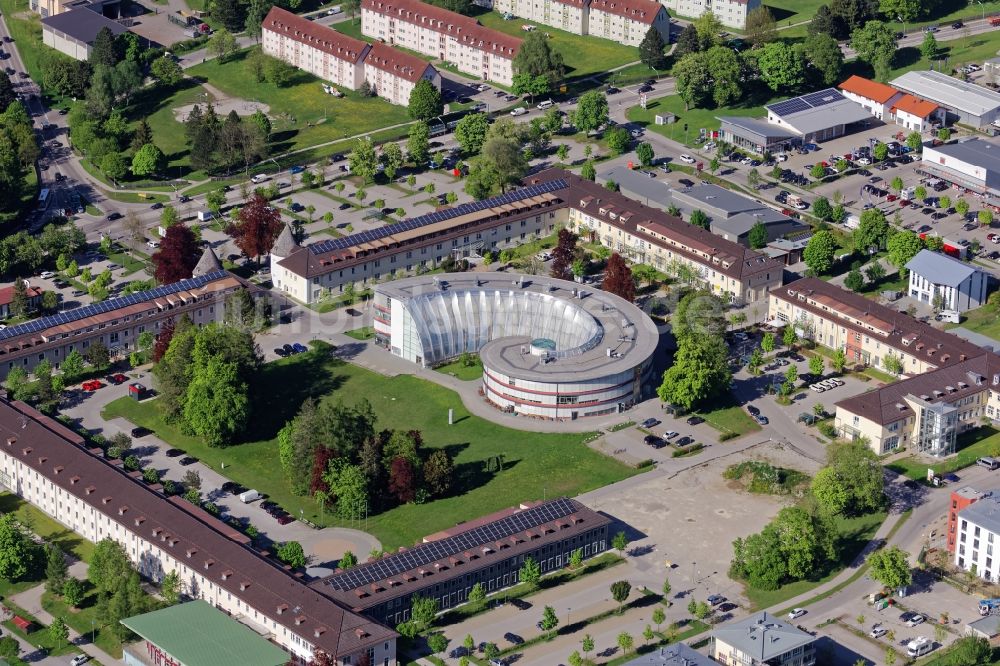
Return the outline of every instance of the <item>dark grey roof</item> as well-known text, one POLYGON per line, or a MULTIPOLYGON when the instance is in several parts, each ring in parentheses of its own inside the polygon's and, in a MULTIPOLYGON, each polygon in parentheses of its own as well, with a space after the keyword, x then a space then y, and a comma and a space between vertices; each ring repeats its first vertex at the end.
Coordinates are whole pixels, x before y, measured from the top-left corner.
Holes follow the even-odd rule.
POLYGON ((990 532, 1000 533, 1000 493, 992 491, 985 494, 977 501, 959 512, 958 516, 990 532))
POLYGON ((716 666, 716 662, 696 651, 684 643, 679 643, 663 647, 658 650, 644 655, 626 663, 622 666, 716 666))
POLYGON ((65 12, 42 19, 43 26, 49 27, 83 43, 91 44, 101 29, 107 27, 116 36, 128 31, 126 27, 119 23, 105 17, 97 11, 85 7, 65 12))
POLYGON ((995 173, 1000 172, 1000 145, 977 138, 965 141, 933 147, 933 151, 952 158, 959 160, 995 173))
POLYGON ((301 246, 296 242, 290 225, 285 224, 274 244, 271 250, 271 254, 277 257, 287 257, 293 252, 301 246))
POLYGON ((768 227, 779 225, 789 225, 790 231, 796 228, 807 229, 807 226, 779 212, 769 208, 765 207, 756 210, 740 213, 727 219, 712 220, 712 227, 739 236, 748 233, 753 226, 759 221, 768 227))
POLYGON ((691 187, 674 190, 672 194, 675 199, 683 200, 688 198, 696 201, 704 206, 724 211, 731 216, 742 212, 755 211, 765 207, 761 203, 722 187, 712 184, 705 183, 691 187))
POLYGON ((768 662, 796 648, 810 644, 816 640, 813 636, 765 612, 759 612, 742 620, 716 628, 713 633, 716 640, 752 657, 760 662, 768 662))
POLYGON ((651 178, 641 172, 637 172, 624 166, 617 166, 601 173, 599 178, 601 182, 611 180, 619 184, 620 189, 633 193, 653 202, 669 205, 670 199, 670 188, 656 178, 651 178))
POLYGON ((722 116, 716 118, 722 122, 764 139, 777 140, 792 138, 794 135, 786 129, 766 121, 747 117, 735 116, 722 116))
POLYGON ((923 277, 932 283, 952 287, 957 287, 978 271, 975 267, 943 254, 923 249, 906 264, 906 269, 923 277))
POLYGON ((193 277, 197 277, 213 273, 222 269, 220 261, 210 246, 202 254, 192 273, 193 277))

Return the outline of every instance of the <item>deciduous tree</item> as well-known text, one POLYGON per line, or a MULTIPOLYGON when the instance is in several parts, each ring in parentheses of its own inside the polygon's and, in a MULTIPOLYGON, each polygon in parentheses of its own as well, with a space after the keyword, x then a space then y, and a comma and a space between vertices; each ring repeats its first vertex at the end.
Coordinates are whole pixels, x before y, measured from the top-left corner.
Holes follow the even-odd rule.
POLYGON ((871 65, 874 69, 878 80, 884 80, 888 77, 897 48, 897 42, 894 29, 889 25, 881 21, 871 20, 851 33, 850 45, 855 51, 860 59, 871 65))
POLYGON ((565 227, 559 230, 557 237, 557 244, 552 253, 552 262, 550 271, 550 275, 555 278, 566 280, 572 279, 571 268, 576 252, 576 247, 578 236, 565 227))
POLYGON ((260 256, 269 253, 282 228, 279 212, 270 206, 266 198, 255 192, 239 211, 236 221, 228 226, 226 232, 233 237, 236 245, 246 256, 255 258, 259 261, 260 256))
POLYGON ((908 560, 909 555, 896 545, 882 548, 869 555, 867 559, 870 575, 872 579, 881 583, 886 587, 895 590, 910 585, 912 581, 912 571, 908 560))
POLYGON ((455 130, 456 139, 466 155, 474 155, 479 152, 486 138, 487 131, 489 127, 489 116, 485 113, 475 113, 464 116, 457 124, 455 130))
POLYGON ((617 253, 613 253, 607 262, 604 279, 601 286, 603 290, 616 295, 630 302, 635 300, 635 282, 630 269, 623 258, 617 253))
POLYGON ((410 94, 407 111, 409 116, 416 120, 426 121, 432 118, 439 116, 443 113, 443 104, 440 91, 429 81, 421 78, 414 86, 410 94))
POLYGON ((827 230, 819 230, 809 240, 803 253, 803 257, 808 267, 814 274, 819 275, 826 273, 832 268, 834 255, 837 247, 837 243, 831 232, 827 230))
POLYGON ((552 49, 549 39, 540 31, 533 31, 528 34, 523 41, 519 50, 513 61, 513 71, 515 75, 526 74, 533 77, 544 76, 549 83, 549 90, 553 89, 562 81, 565 71, 562 54, 552 49))
POLYGON ((176 224, 166 229, 166 233, 161 240, 159 248, 151 257, 155 267, 155 277, 160 284, 170 284, 192 277, 193 268, 197 265, 201 251, 194 233, 185 224, 176 224))

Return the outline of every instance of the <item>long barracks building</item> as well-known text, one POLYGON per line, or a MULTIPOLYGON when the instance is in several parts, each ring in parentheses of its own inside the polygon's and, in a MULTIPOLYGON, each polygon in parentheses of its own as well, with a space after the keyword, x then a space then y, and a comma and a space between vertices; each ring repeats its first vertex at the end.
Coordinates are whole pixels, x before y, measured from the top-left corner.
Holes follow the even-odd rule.
POLYGON ((253 549, 246 538, 206 513, 185 505, 182 499, 165 497, 157 486, 147 486, 137 473, 127 474, 117 461, 104 461, 100 449, 88 450, 82 437, 24 404, 0 399, 0 483, 73 531, 93 542, 109 537, 122 544, 140 574, 156 582, 175 570, 181 579, 184 594, 209 603, 247 625, 294 656, 292 660, 304 664, 318 649, 336 658, 336 665, 369 663, 373 666, 396 666, 395 632, 341 605, 312 588, 253 549))
POLYGON ((392 626, 409 619, 413 595, 434 598, 442 610, 464 603, 474 585, 481 584, 487 593, 516 584, 525 559, 533 557, 544 574, 567 566, 572 551, 579 550, 585 559, 607 551, 610 520, 572 499, 560 498, 505 510, 427 537, 418 545, 335 574, 313 583, 312 587, 356 611, 392 626))
POLYGON ((781 262, 647 206, 562 169, 550 169, 527 178, 521 188, 493 198, 441 210, 376 229, 299 247, 286 228, 271 252, 271 268, 275 287, 304 303, 314 303, 352 283, 361 287, 395 276, 429 270, 449 256, 461 258, 512 247, 551 234, 564 225, 637 263, 647 263, 669 274, 685 273, 735 304, 761 301, 783 281, 781 262))
POLYGON ((639 46, 650 28, 657 29, 665 44, 669 42, 670 18, 666 8, 656 0, 495 0, 494 9, 500 12, 508 12, 514 15, 576 34, 600 37, 631 46, 639 46))

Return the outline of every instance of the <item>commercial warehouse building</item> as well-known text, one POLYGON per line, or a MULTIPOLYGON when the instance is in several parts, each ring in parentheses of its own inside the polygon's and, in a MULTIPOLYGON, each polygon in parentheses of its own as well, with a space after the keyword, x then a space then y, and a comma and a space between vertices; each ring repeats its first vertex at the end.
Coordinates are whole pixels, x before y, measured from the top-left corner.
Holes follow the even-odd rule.
POLYGON ((889 83, 892 87, 915 96, 935 103, 946 111, 946 121, 951 122, 958 122, 980 128, 990 125, 1000 119, 1000 93, 979 85, 961 80, 938 71, 928 70, 906 72, 889 83))
POLYGON ((1000 198, 1000 144, 981 138, 972 138, 967 140, 935 146, 928 145, 924 147, 919 168, 920 172, 977 193, 1000 198))
POLYGON ((692 187, 671 190, 671 201, 689 216, 694 210, 700 210, 710 218, 710 231, 726 240, 749 247, 749 232, 758 223, 763 224, 767 232, 767 242, 791 235, 807 232, 811 227, 755 200, 714 184, 703 183, 692 187))
POLYGON ((60 12, 42 19, 42 38, 43 44, 77 60, 88 61, 95 38, 102 29, 108 29, 115 37, 129 31, 121 23, 105 17, 101 12, 101 5, 87 5, 60 12))
POLYGON ((311 303, 341 292, 347 283, 363 286, 384 276, 424 272, 450 256, 460 258, 494 252, 554 233, 558 224, 565 226, 637 263, 647 263, 669 274, 690 272, 714 293, 737 304, 765 299, 769 290, 782 282, 782 263, 699 228, 562 169, 550 169, 526 178, 524 187, 490 199, 449 208, 365 232, 300 247, 284 232, 270 255, 274 287, 302 302, 311 303))
POLYGON ((512 278, 509 273, 473 273, 413 277, 376 286, 374 298, 375 342, 400 357, 428 368, 440 365, 466 353, 479 354, 483 367, 482 393, 486 400, 505 412, 563 421, 618 412, 637 404, 643 397, 643 387, 649 385, 652 360, 658 341, 657 327, 636 305, 601 289, 584 288, 575 283, 537 275, 512 278))
POLYGON ((579 550, 585 559, 607 551, 610 519, 571 499, 561 498, 505 510, 425 538, 423 543, 337 573, 311 584, 312 588, 346 606, 391 626, 409 619, 413 596, 435 598, 439 609, 448 609, 465 602, 472 587, 479 583, 489 593, 516 584, 524 561, 529 557, 539 564, 543 575, 568 565, 572 552, 579 550))
POLYGON ((737 116, 720 116, 720 135, 722 140, 744 150, 760 155, 767 153, 777 154, 790 150, 799 142, 795 134, 788 130, 759 119, 737 116))
POLYGON ((336 85, 355 91, 367 83, 377 95, 396 105, 407 105, 413 88, 421 80, 427 80, 438 90, 441 85, 441 77, 435 68, 418 57, 382 43, 371 44, 355 39, 278 7, 272 7, 262 25, 262 47, 264 52, 336 85))
POLYGON ((108 348, 113 358, 125 356, 136 348, 139 336, 146 332, 157 334, 166 321, 186 315, 197 325, 222 319, 226 297, 244 287, 257 294, 256 287, 223 270, 216 270, 176 283, 39 318, 0 330, 0 378, 17 366, 29 372, 41 361, 47 360, 56 370, 69 353, 76 351, 83 353, 93 344, 100 342, 108 348))
POLYGON ((362 34, 378 39, 389 45, 397 45, 452 64, 461 72, 509 86, 513 83, 513 60, 520 48, 521 39, 485 27, 473 18, 417 0, 364 0, 361 4, 361 20, 362 34))
POLYGON ((300 661, 308 661, 319 650, 335 658, 338 665, 362 663, 363 658, 375 666, 396 666, 395 632, 315 591, 277 563, 251 548, 248 539, 205 512, 195 512, 179 497, 166 498, 159 486, 145 485, 138 472, 128 474, 118 461, 105 460, 100 449, 86 449, 85 439, 25 404, 0 399, 0 484, 91 543, 110 538, 120 543, 142 576, 157 582, 173 571, 179 575, 183 595, 202 600, 244 624, 300 661))

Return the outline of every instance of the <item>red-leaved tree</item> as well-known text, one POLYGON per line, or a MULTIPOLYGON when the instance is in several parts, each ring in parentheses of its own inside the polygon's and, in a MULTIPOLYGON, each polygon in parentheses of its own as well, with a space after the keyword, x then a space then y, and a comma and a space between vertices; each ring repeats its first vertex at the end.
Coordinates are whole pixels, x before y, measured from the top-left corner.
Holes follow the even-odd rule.
POLYGON ((552 262, 550 275, 555 278, 567 280, 572 279, 571 269, 576 251, 576 245, 578 236, 568 229, 564 228, 559 231, 557 245, 552 254, 552 262))
POLYGON ((310 494, 313 495, 319 491, 325 494, 329 492, 329 486, 323 477, 328 470, 329 461, 336 456, 331 449, 321 445, 315 448, 313 454, 313 466, 311 474, 310 489, 310 494))
POLYGON ((413 467, 409 460, 402 457, 397 457, 392 460, 390 469, 389 490, 397 499, 400 503, 408 503, 414 499, 416 490, 416 481, 413 467))
POLYGON ((167 351, 175 331, 174 319, 168 319, 161 326, 153 348, 153 362, 157 364, 167 351))
POLYGON ((250 198, 244 207, 240 209, 238 220, 232 223, 227 227, 226 231, 233 239, 238 248, 248 257, 252 257, 259 261, 259 257, 269 253, 282 229, 282 225, 279 212, 268 204, 268 200, 256 192, 250 198))
POLYGON ((634 301, 635 295, 635 285, 630 268, 618 253, 613 253, 609 259, 606 266, 604 278, 601 286, 603 290, 616 295, 630 302, 634 301))
POLYGON ((200 250, 194 233, 184 224, 174 224, 166 229, 166 233, 162 239, 158 251, 152 255, 152 260, 155 266, 155 278, 162 285, 171 284, 178 281, 192 277, 192 272, 198 262, 200 250))

